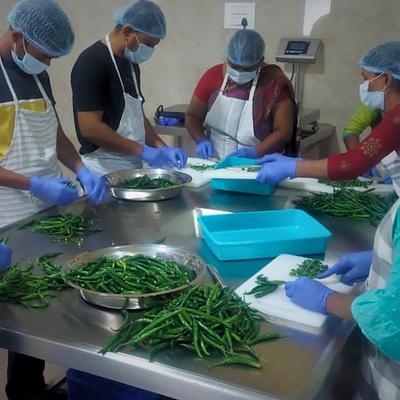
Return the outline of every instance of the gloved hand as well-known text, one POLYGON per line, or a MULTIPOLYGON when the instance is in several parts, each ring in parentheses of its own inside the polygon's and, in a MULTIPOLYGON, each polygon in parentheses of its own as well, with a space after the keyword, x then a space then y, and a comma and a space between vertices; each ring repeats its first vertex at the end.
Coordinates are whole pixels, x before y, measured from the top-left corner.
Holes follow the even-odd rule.
POLYGON ((214 146, 211 140, 210 140, 206 138, 202 138, 198 139, 196 143, 197 143, 196 152, 201 158, 206 159, 207 159, 213 156, 214 152, 214 146))
POLYGON ((380 181, 384 183, 382 184, 392 184, 393 182, 392 178, 388 175, 384 175, 381 179, 380 181))
POLYGON ((108 198, 109 195, 108 188, 104 179, 100 176, 92 172, 88 169, 86 167, 82 167, 76 174, 77 179, 80 183, 86 195, 90 201, 96 204, 100 204, 105 202, 108 198))
POLYGON ((188 157, 185 151, 184 150, 180 148, 164 146, 164 147, 160 148, 162 153, 165 157, 174 167, 181 168, 185 167, 187 162, 188 157))
POLYGON ((301 159, 286 156, 276 153, 272 154, 269 154, 256 161, 256 164, 262 164, 263 166, 257 175, 256 180, 262 183, 268 183, 274 185, 276 185, 286 178, 292 178, 296 176, 296 172, 297 162, 301 159))
POLYGON ((298 277, 295 281, 286 283, 285 286, 286 295, 296 304, 303 308, 324 314, 327 314, 326 305, 327 300, 334 292, 324 285, 307 277, 298 277))
POLYGON ((255 146, 253 147, 244 147, 237 150, 228 155, 228 157, 233 156, 241 157, 246 158, 257 158, 256 148, 255 146))
POLYGON ((142 149, 141 158, 142 160, 147 162, 149 163, 151 167, 161 167, 168 163, 168 160, 162 152, 160 148, 156 148, 145 145, 144 145, 142 149))
POLYGON ((12 250, 11 249, 8 245, 4 243, 0 243, 0 272, 5 272, 3 271, 7 270, 11 263, 12 250))
POLYGON ((340 281, 347 285, 352 285, 356 283, 365 281, 368 277, 371 266, 372 260, 372 251, 366 251, 362 252, 357 252, 345 253, 342 255, 337 263, 326 271, 318 275, 318 278, 323 278, 336 274, 341 275, 340 281))
POLYGON ((29 192, 34 196, 48 203, 53 204, 60 206, 65 206, 72 203, 79 198, 79 195, 77 189, 73 187, 69 187, 68 184, 73 184, 70 180, 66 178, 43 178, 34 176, 30 178, 30 185, 29 192))
POLYGON ((368 171, 363 174, 362 173, 362 177, 367 178, 379 177, 380 176, 376 167, 374 167, 369 171, 368 171))

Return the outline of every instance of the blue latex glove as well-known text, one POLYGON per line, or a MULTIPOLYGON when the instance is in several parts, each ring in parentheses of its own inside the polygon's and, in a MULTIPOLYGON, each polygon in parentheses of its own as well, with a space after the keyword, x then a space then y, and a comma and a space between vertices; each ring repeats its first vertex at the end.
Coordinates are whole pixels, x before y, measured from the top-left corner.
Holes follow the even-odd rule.
POLYGON ((184 168, 186 165, 188 157, 185 151, 184 150, 180 148, 164 146, 164 147, 160 148, 162 153, 169 162, 170 164, 171 162, 174 167, 180 168, 184 168))
POLYGON ((244 147, 237 150, 228 155, 228 157, 233 156, 241 157, 246 158, 257 158, 256 148, 255 146, 253 147, 244 147))
POLYGON ((392 178, 388 175, 384 175, 382 179, 380 180, 385 184, 391 184, 393 183, 392 178))
POLYGON ((371 266, 372 260, 372 251, 365 251, 363 252, 357 252, 345 253, 342 255, 337 263, 326 271, 318 275, 318 278, 323 278, 336 274, 341 275, 341 282, 347 285, 352 285, 355 283, 362 282, 366 280, 369 274, 371 266))
POLYGON ((378 172, 376 167, 374 167, 369 171, 368 171, 363 174, 362 173, 362 177, 367 178, 379 177, 380 176, 378 172))
POLYGON ((96 204, 100 204, 105 202, 108 198, 109 195, 108 188, 104 179, 98 175, 92 172, 88 169, 86 167, 82 167, 76 174, 77 179, 80 183, 86 195, 90 201, 96 204))
POLYGON ((213 156, 214 152, 214 146, 211 140, 210 140, 206 138, 200 138, 202 139, 198 139, 196 143, 197 143, 196 152, 201 158, 206 159, 207 159, 213 156))
POLYGON ((2 243, 0 243, 0 272, 5 272, 3 271, 7 270, 11 263, 12 251, 10 247, 6 244, 2 243))
POLYGON ((333 291, 324 285, 307 277, 298 277, 295 281, 286 283, 285 286, 286 295, 296 304, 303 308, 316 312, 327 314, 326 303, 328 297, 334 293, 333 291))
POLYGON ((30 178, 30 186, 29 190, 32 195, 48 203, 53 204, 60 206, 65 206, 70 204, 79 198, 79 195, 77 189, 72 187, 67 186, 68 183, 73 183, 69 179, 63 178, 43 178, 34 176, 30 178))
POLYGON ((268 183, 274 185, 276 185, 286 178, 292 178, 296 176, 296 169, 299 158, 295 158, 286 156, 276 153, 266 155, 257 161, 256 164, 262 164, 263 166, 257 175, 256 180, 262 183, 268 183))
POLYGON ((164 166, 164 165, 168 164, 168 161, 165 156, 162 152, 160 148, 156 148, 145 145, 144 145, 142 149, 141 158, 144 162, 145 161, 149 163, 151 167, 155 167, 155 168, 164 166))

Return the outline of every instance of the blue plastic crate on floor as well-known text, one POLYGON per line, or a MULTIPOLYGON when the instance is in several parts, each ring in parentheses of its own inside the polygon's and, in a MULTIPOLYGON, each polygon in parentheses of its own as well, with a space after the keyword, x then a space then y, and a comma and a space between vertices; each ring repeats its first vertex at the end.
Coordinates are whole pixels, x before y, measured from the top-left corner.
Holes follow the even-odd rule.
POLYGON ((231 214, 203 216, 199 218, 203 239, 219 260, 233 260, 267 258, 275 257, 283 253, 298 255, 303 255, 324 253, 331 233, 315 219, 302 210, 290 209, 286 210, 279 210, 235 213, 231 214))

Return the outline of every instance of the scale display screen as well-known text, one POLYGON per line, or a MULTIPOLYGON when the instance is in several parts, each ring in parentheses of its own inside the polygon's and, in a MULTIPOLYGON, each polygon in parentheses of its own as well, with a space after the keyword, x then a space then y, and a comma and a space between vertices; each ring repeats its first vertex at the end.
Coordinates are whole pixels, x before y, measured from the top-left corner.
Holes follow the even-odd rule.
POLYGON ((285 50, 284 54, 287 55, 306 55, 308 51, 310 45, 310 41, 289 41, 285 50))

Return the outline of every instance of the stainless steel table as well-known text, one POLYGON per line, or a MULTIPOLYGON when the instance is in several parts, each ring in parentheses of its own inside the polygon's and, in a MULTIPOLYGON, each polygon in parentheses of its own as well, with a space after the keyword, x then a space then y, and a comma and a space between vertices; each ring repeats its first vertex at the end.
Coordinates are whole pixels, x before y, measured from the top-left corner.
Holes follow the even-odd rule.
MULTIPOLYGON (((111 335, 111 328, 117 328, 121 321, 119 313, 97 308, 87 304, 81 299, 77 291, 69 289, 56 296, 47 309, 29 311, 19 306, 3 304, 0 316, 0 346, 4 348, 44 359, 68 367, 74 368, 166 395, 178 399, 202 400, 208 398, 215 400, 238 399, 272 399, 276 398, 311 399, 321 386, 335 358, 340 352, 352 328, 350 324, 331 317, 323 332, 317 335, 297 329, 265 324, 265 329, 283 331, 288 337, 279 341, 257 345, 256 349, 263 362, 263 369, 259 370, 235 366, 209 369, 210 362, 198 359, 184 351, 171 351, 161 354, 154 363, 149 363, 145 353, 139 350, 128 350, 115 354, 99 355, 99 350, 111 335)), ((170 246, 178 246, 199 254, 208 262, 216 267, 228 285, 236 287, 269 261, 259 260, 244 262, 219 262, 202 242, 194 236, 192 213, 194 207, 212 208, 230 211, 242 211, 276 209, 290 207, 290 202, 298 193, 291 191, 277 191, 271 198, 214 191, 207 187, 196 190, 185 189, 183 195, 175 199, 156 203, 140 203, 111 200, 108 204, 95 208, 81 200, 67 210, 86 213, 98 220, 104 231, 88 238, 80 247, 51 243, 46 235, 37 234, 24 230, 14 230, 13 226, 0 230, 0 236, 11 234, 9 243, 14 249, 15 259, 38 256, 49 251, 62 251, 61 261, 66 260, 83 251, 103 247, 133 243, 153 243, 163 241, 170 246)), ((326 253, 327 261, 334 261, 343 251, 364 250, 371 247, 375 229, 368 224, 321 218, 320 220, 333 234, 326 253)), ((50 209, 38 215, 43 216, 53 214, 56 209, 50 209)))

